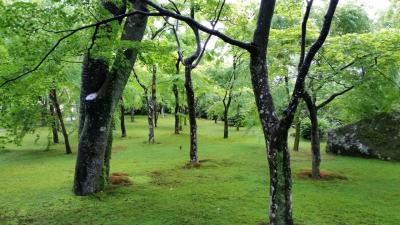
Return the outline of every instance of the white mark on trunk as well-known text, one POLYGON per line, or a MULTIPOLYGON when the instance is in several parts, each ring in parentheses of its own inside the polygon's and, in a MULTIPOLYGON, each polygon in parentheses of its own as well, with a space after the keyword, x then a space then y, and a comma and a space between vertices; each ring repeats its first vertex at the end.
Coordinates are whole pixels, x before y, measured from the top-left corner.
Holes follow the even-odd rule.
POLYGON ((96 99, 98 95, 96 94, 98 93, 92 93, 88 95, 87 95, 85 99, 87 101, 91 101, 96 99))
POLYGON ((103 127, 100 127, 100 132, 102 132, 106 131, 106 127, 105 126, 101 126, 103 127))

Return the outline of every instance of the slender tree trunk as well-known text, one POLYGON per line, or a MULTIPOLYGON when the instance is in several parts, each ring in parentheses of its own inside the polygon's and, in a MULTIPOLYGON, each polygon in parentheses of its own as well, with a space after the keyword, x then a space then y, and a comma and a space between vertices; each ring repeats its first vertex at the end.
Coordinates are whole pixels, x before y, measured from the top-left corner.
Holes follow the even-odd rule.
POLYGON ((175 119, 175 134, 179 134, 180 127, 178 126, 180 125, 179 118, 179 94, 177 85, 174 82, 173 87, 173 91, 175 98, 175 109, 174 113, 175 119))
POLYGON ((194 93, 191 76, 192 68, 189 66, 185 66, 185 85, 189 116, 190 132, 190 162, 193 163, 197 163, 198 161, 198 156, 197 137, 197 126, 196 121, 195 102, 195 98, 194 93))
POLYGON ((188 113, 186 108, 185 107, 184 112, 183 119, 184 117, 183 125, 186 126, 187 126, 187 119, 188 113))
POLYGON ((148 121, 149 135, 148 141, 150 144, 154 144, 154 126, 153 121, 154 110, 153 101, 151 100, 147 100, 148 121))
POLYGON ((121 133, 121 137, 126 137, 126 133, 125 120, 125 109, 123 100, 121 97, 120 102, 120 121, 121 133))
POLYGON ((59 103, 58 102, 56 91, 55 89, 51 89, 50 92, 50 97, 51 99, 59 121, 62 132, 64 138, 64 142, 65 146, 66 154, 70 154, 72 153, 71 148, 69 142, 68 135, 63 119, 62 114, 59 103))
POLYGON ((226 106, 225 105, 224 112, 224 139, 227 139, 229 134, 227 133, 229 132, 228 127, 228 110, 226 106))
POLYGON ((223 102, 224 104, 224 139, 227 139, 229 135, 228 117, 228 114, 231 101, 231 96, 228 97, 228 101, 225 105, 225 101, 223 102))
POLYGON ((135 122, 135 109, 136 108, 132 107, 131 112, 130 116, 131 114, 131 122, 135 122))
MULTIPOLYGON (((81 119, 77 161, 76 164, 74 186, 74 193, 77 195, 88 195, 103 190, 105 179, 101 179, 104 169, 105 154, 107 150, 109 136, 111 131, 110 127, 113 114, 127 82, 132 69, 136 60, 137 53, 137 49, 132 47, 121 49, 118 50, 112 67, 108 74, 108 64, 100 59, 92 60, 90 56, 85 57, 84 67, 82 71, 81 88, 81 119)), ((147 17, 142 15, 135 15, 127 18, 124 27, 121 39, 132 41, 141 41, 143 37, 147 22, 147 17)), ((140 0, 131 1, 137 10, 148 11, 140 0)))
POLYGON ((298 114, 299 113, 296 113, 295 122, 295 135, 294 140, 293 151, 299 151, 300 136, 301 122, 300 118, 298 114))
POLYGON ((50 108, 51 122, 51 126, 53 137, 53 143, 58 144, 59 142, 58 132, 57 127, 57 119, 54 112, 54 108, 52 104, 50 104, 50 108))
POLYGON ((182 131, 183 129, 183 124, 182 126, 184 118, 183 117, 184 112, 182 107, 180 106, 179 112, 180 110, 179 121, 179 131, 182 131))
POLYGON ((158 116, 157 98, 156 91, 156 82, 157 68, 154 64, 152 67, 152 93, 151 98, 153 109, 153 111, 154 127, 157 128, 158 116))
POLYGON ((318 122, 317 107, 316 107, 314 102, 310 96, 309 94, 305 93, 303 98, 306 103, 309 112, 309 116, 311 123, 311 140, 312 162, 312 178, 315 179, 320 179, 321 175, 320 174, 320 164, 321 160, 320 151, 320 139, 319 135, 318 122))

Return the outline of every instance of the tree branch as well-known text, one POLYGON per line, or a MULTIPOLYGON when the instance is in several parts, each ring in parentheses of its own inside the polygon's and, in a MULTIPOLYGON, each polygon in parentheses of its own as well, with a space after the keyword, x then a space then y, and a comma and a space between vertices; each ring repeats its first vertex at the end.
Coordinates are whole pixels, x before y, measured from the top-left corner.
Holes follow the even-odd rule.
POLYGON ((300 70, 302 65, 303 65, 305 55, 306 41, 307 24, 311 9, 313 2, 313 0, 307 0, 307 4, 305 13, 303 18, 302 25, 301 45, 300 59, 299 60, 298 66, 298 70, 300 70))
POLYGON ((337 97, 342 95, 346 93, 354 88, 354 86, 350 86, 352 87, 349 87, 342 91, 334 94, 330 96, 330 97, 320 104, 316 106, 317 111, 318 110, 324 107, 331 102, 337 97))
POLYGON ((292 95, 291 99, 287 107, 284 111, 284 116, 281 121, 285 121, 288 126, 290 126, 300 98, 302 97, 304 90, 304 83, 314 57, 324 43, 329 33, 330 28, 334 13, 336 9, 339 0, 330 0, 330 3, 327 12, 326 11, 324 22, 318 38, 311 46, 298 73, 294 89, 292 95))
POLYGON ((240 47, 249 51, 253 49, 252 45, 250 43, 246 43, 232 38, 216 30, 211 29, 199 23, 192 18, 175 13, 169 10, 167 10, 160 6, 149 0, 142 0, 150 6, 157 10, 160 14, 177 19, 183 21, 189 25, 195 27, 204 32, 218 37, 224 41, 224 42, 240 47))
POLYGON ((99 21, 95 23, 83 26, 75 29, 71 29, 69 33, 57 40, 57 41, 53 46, 45 55, 39 62, 35 67, 23 73, 18 75, 15 77, 7 79, 0 85, 0 88, 11 82, 13 82, 31 73, 36 71, 46 60, 55 49, 66 39, 78 32, 92 27, 97 27, 101 25, 106 24, 110 22, 122 19, 126 17, 132 16, 138 14, 149 16, 161 16, 161 14, 159 13, 150 12, 138 11, 134 11, 126 14, 122 14, 114 17, 99 21))

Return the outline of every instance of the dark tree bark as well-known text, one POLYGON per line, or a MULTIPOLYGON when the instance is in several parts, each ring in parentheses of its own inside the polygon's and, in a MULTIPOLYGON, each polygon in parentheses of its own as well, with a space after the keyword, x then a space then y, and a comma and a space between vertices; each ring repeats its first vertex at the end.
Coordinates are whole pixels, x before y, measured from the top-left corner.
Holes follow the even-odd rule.
POLYGON ((236 75, 236 70, 239 63, 240 65, 240 60, 243 53, 241 54, 235 54, 233 58, 233 71, 231 76, 229 79, 229 84, 228 88, 225 92, 225 93, 222 103, 223 101, 224 111, 224 139, 228 138, 229 134, 228 117, 229 109, 231 104, 232 98, 232 93, 237 76, 236 75))
POLYGON ((173 91, 175 98, 175 109, 174 113, 175 121, 175 130, 174 128, 175 134, 179 134, 180 127, 179 114, 179 94, 177 85, 174 82, 173 87, 173 91))
POLYGON ((179 122, 179 131, 182 131, 183 129, 183 125, 182 125, 184 120, 186 119, 184 118, 183 117, 184 112, 182 107, 180 106, 179 110, 180 112, 179 119, 180 117, 179 122))
MULTIPOLYGON (((106 62, 99 59, 92 59, 89 53, 86 57, 82 71, 81 98, 81 119, 77 161, 76 164, 74 186, 74 193, 77 195, 88 195, 103 190, 105 179, 101 179, 107 159, 105 155, 109 141, 108 141, 111 130, 111 122, 114 112, 130 74, 136 60, 137 53, 137 49, 133 47, 129 47, 124 49, 119 49, 110 71, 108 73, 108 66, 106 62)), ((143 37, 147 22, 147 16, 137 14, 127 18, 123 30, 121 39, 131 41, 141 41, 143 37)), ((134 8, 143 11, 148 11, 141 0, 132 0, 134 8)), ((93 35, 93 44, 97 36, 93 35)))
POLYGON ((321 159, 320 148, 320 138, 318 120, 318 110, 324 107, 334 100, 337 97, 342 95, 346 93, 354 88, 354 86, 351 86, 340 92, 336 93, 332 95, 318 106, 316 104, 316 99, 311 97, 309 93, 305 91, 303 95, 303 99, 306 104, 309 113, 309 117, 311 122, 311 142, 312 162, 312 179, 321 179, 320 168, 321 159))
POLYGON ((57 119, 55 115, 54 108, 52 104, 50 104, 50 110, 51 122, 51 126, 53 137, 53 143, 58 144, 59 142, 58 132, 57 125, 57 119))
POLYGON ((303 96, 303 98, 306 104, 307 108, 309 112, 309 116, 311 123, 311 141, 312 163, 312 178, 315 179, 320 179, 321 175, 320 174, 320 164, 321 160, 320 153, 320 142, 318 125, 317 110, 317 109, 310 95, 306 92, 305 92, 303 96))
POLYGON ((51 89, 50 92, 50 99, 51 99, 56 113, 60 124, 61 129, 64 139, 65 148, 66 154, 70 154, 72 153, 71 148, 69 143, 68 134, 64 123, 62 114, 59 103, 57 97, 56 91, 55 89, 51 89))
POLYGON ((191 73, 192 69, 190 67, 186 66, 185 67, 185 85, 188 109, 189 118, 190 132, 190 162, 193 163, 197 163, 198 161, 198 157, 197 138, 197 125, 196 120, 195 103, 195 99, 193 87, 191 77, 191 73))
POLYGON ((228 91, 227 90, 225 97, 223 101, 224 109, 224 139, 227 139, 229 135, 228 117, 228 114, 232 98, 230 92, 227 101, 228 102, 225 102, 226 96, 228 91))
POLYGON ((125 110, 123 98, 121 98, 120 101, 120 121, 121 133, 121 137, 126 137, 126 133, 125 120, 125 110))

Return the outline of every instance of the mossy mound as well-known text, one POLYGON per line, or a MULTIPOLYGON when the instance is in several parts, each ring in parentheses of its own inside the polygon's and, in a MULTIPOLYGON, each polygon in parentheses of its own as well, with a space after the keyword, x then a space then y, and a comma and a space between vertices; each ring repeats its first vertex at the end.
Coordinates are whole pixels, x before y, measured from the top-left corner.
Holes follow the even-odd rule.
POLYGON ((369 158, 375 158, 385 160, 393 160, 400 161, 400 112, 395 113, 381 113, 372 118, 364 119, 349 125, 329 131, 327 145, 326 149, 327 153, 330 153, 342 155, 355 156, 369 158))

